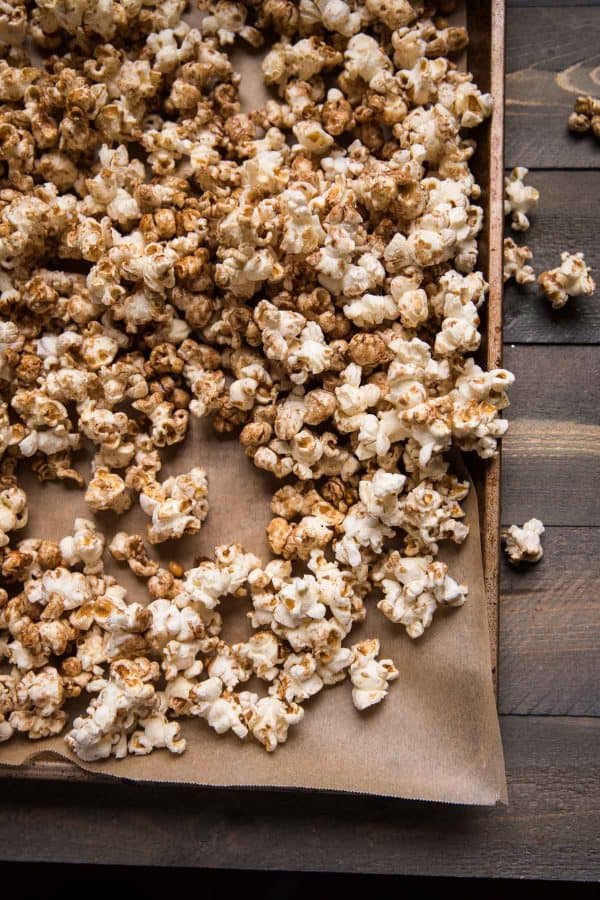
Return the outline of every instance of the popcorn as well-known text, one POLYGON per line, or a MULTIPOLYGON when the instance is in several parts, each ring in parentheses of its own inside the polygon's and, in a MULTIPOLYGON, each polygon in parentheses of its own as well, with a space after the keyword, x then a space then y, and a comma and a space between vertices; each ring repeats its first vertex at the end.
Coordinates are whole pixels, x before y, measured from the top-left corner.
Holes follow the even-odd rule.
POLYGON ((264 79, 267 84, 281 84, 294 77, 305 81, 339 64, 342 59, 341 54, 332 47, 315 37, 299 40, 296 44, 283 43, 276 43, 263 60, 262 67, 264 79))
POLYGON ((180 754, 185 751, 187 744, 186 740, 182 738, 179 722, 169 721, 163 713, 157 712, 145 718, 139 719, 138 724, 141 728, 133 733, 128 742, 128 753, 135 755, 147 755, 155 749, 166 748, 170 753, 180 754))
POLYGON ((211 10, 211 14, 205 17, 202 22, 202 34, 216 35, 221 46, 234 43, 237 34, 255 48, 262 46, 263 41, 261 33, 256 29, 245 24, 247 11, 242 3, 225 0, 217 0, 217 2, 205 4, 211 10))
POLYGON ((67 714, 62 708, 66 698, 64 682, 56 669, 49 665, 36 672, 28 671, 16 684, 14 690, 14 707, 8 718, 9 726, 16 732, 25 732, 30 740, 38 740, 58 734, 63 730, 67 720, 67 714))
POLYGON ((266 681, 272 681, 279 672, 278 666, 282 660, 282 648, 275 635, 267 631, 254 633, 247 642, 233 645, 232 651, 244 665, 250 665, 252 672, 259 678, 266 681))
POLYGON ((465 601, 467 589, 464 585, 460 585, 447 574, 449 568, 442 562, 433 560, 432 556, 418 557, 401 557, 397 551, 393 551, 387 558, 377 565, 374 572, 375 583, 380 583, 385 597, 378 603, 378 607, 388 619, 405 627, 408 635, 412 638, 420 637, 431 623, 435 610, 441 606, 461 606, 465 601))
POLYGON ((534 282, 536 278, 533 268, 526 263, 533 258, 533 252, 525 245, 519 246, 514 242, 512 238, 504 238, 503 273, 503 279, 505 283, 512 278, 520 285, 534 282))
POLYGON ((265 748, 269 752, 273 752, 279 744, 286 742, 288 734, 289 727, 298 723, 303 719, 304 711, 298 704, 271 695, 260 699, 250 705, 245 714, 248 729, 252 734, 265 748))
POLYGON ((538 275, 538 281, 547 297, 551 302, 553 308, 560 309, 566 304, 569 298, 582 295, 589 296, 595 291, 596 285, 591 276, 591 269, 586 264, 582 253, 571 254, 566 251, 561 254, 561 265, 555 269, 546 271, 538 275))
POLYGON ((127 562, 133 573, 140 577, 147 578, 157 574, 159 567, 158 562, 149 558, 141 535, 118 532, 114 537, 109 546, 110 553, 117 560, 127 562))
POLYGON ((303 0, 300 5, 300 20, 305 28, 321 22, 326 30, 338 33, 345 37, 350 37, 360 29, 361 21, 360 11, 352 11, 351 5, 343 0, 303 0))
POLYGON ((571 131, 578 134, 583 134, 591 132, 598 139, 600 139, 600 103, 597 98, 587 95, 581 95, 576 98, 573 111, 568 118, 568 126, 571 131))
POLYGON ((240 739, 244 739, 248 733, 245 713, 257 699, 257 695, 246 692, 236 694, 225 689, 223 683, 219 677, 215 676, 195 684, 190 691, 189 697, 191 705, 190 710, 191 715, 200 717, 205 719, 210 727, 214 729, 217 734, 222 734, 230 730, 240 739))
POLYGON ((153 519, 148 528, 148 539, 153 545, 167 540, 180 538, 184 534, 197 534, 208 513, 207 488, 206 472, 200 467, 193 467, 189 473, 169 478, 161 484, 155 481, 149 481, 144 487, 140 495, 140 504, 144 512, 153 519))
MULTIPOLYGON (((0 536, 2 577, 16 590, 0 593, 0 655, 12 669, 0 677, 0 741, 22 731, 33 738, 57 733, 66 725, 66 701, 85 689, 96 696, 67 732, 67 745, 85 761, 185 749, 178 718, 203 717, 216 732, 254 738, 272 752, 303 717, 301 702, 350 675, 358 708, 380 701, 397 672, 391 660, 377 661, 378 641, 345 645, 373 587, 380 589, 379 610, 415 637, 425 630, 438 606, 462 604, 467 592, 434 557, 442 540, 463 541, 468 533, 461 505, 469 486, 449 473, 452 447, 492 457, 508 424, 500 417, 513 376, 505 370, 483 371, 470 356, 480 345, 479 321, 488 286, 477 268, 477 239, 483 223, 481 192, 469 167, 475 146, 466 133, 491 114, 491 98, 447 58, 467 45, 466 29, 448 25, 419 0, 200 0, 201 27, 183 22, 185 0, 0 2, 0 42, 9 48, 0 64, 0 154, 5 184, 0 199, 0 372, 5 400, 0 405, 0 536), (92 447, 84 499, 94 511, 127 512, 138 493, 151 545, 199 533, 208 513, 207 474, 201 466, 158 480, 163 464, 188 437, 190 417, 207 418, 217 434, 235 434, 254 465, 286 481, 273 493, 267 541, 276 558, 266 563, 232 542, 186 569, 174 560, 164 567, 150 557, 141 535, 115 529, 107 536, 111 556, 145 580, 149 599, 128 594, 103 568, 104 538, 91 519, 79 519, 59 543, 32 537, 10 548, 10 535, 27 523, 27 501, 15 474, 27 463, 40 480, 66 480, 84 488, 74 453, 92 447), (274 95, 252 113, 241 112, 240 77, 229 55, 238 37, 256 49, 274 31, 261 66, 274 95), (246 605, 253 634, 233 645, 225 640, 221 612, 246 605), (28 65, 20 45, 32 40, 44 51, 46 65, 28 65), (238 689, 255 677, 266 683, 264 696, 238 689)), ((580 257, 539 278, 554 300, 593 290, 589 271, 580 257)), ((519 230, 538 199, 518 168, 507 181, 506 209, 519 230)), ((530 282, 529 250, 506 241, 505 277, 530 282)), ((577 115, 593 121, 593 104, 579 102, 577 115)))
MULTIPOLYGON (((72 730, 65 736, 65 742, 70 750, 83 761, 93 761, 113 756, 119 759, 131 752, 128 746, 128 739, 140 722, 149 718, 158 709, 159 699, 152 682, 157 681, 159 670, 157 663, 151 663, 146 659, 140 658, 135 660, 120 659, 111 664, 108 679, 102 679, 97 682, 98 695, 92 700, 85 713, 74 720, 72 730)), ((170 740, 171 748, 178 745, 170 740)))
POLYGON ((210 678, 217 677, 227 689, 232 690, 238 683, 247 681, 250 677, 251 673, 250 661, 246 658, 244 661, 235 653, 234 649, 229 647, 224 641, 220 641, 216 648, 216 652, 214 657, 209 663, 207 668, 210 678))
POLYGON ((354 706, 361 711, 382 701, 387 695, 389 682, 399 678, 399 673, 390 659, 380 660, 376 659, 380 651, 380 642, 376 639, 369 639, 353 646, 354 660, 350 666, 350 677, 353 685, 352 698, 354 706))
POLYGON ((105 536, 97 531, 94 523, 88 519, 77 518, 74 522, 74 535, 63 538, 59 545, 62 557, 66 565, 70 567, 82 563, 84 574, 89 575, 101 574, 103 570, 103 563, 102 558, 105 542, 105 536))
POLYGON ((349 41, 344 54, 345 59, 344 63, 346 72, 350 79, 361 79, 370 86, 371 81, 391 69, 390 61, 386 54, 380 49, 376 40, 365 34, 360 34, 352 37, 349 41))
POLYGON ((411 24, 422 12, 422 7, 419 12, 420 3, 411 3, 410 0, 392 0, 382 3, 377 0, 366 0, 366 7, 369 13, 384 23, 389 29, 394 29, 411 24))
POLYGON ((316 658, 309 653, 303 655, 291 654, 287 658, 281 671, 269 689, 269 693, 288 703, 301 702, 316 694, 322 689, 324 682, 317 670, 318 664, 316 658))
POLYGON ((300 147, 310 153, 318 155, 324 155, 330 149, 335 140, 316 121, 304 120, 293 126, 293 131, 299 143, 300 147))
POLYGON ((85 500, 93 510, 102 511, 109 510, 117 514, 121 514, 125 512, 131 507, 132 501, 125 482, 120 476, 103 466, 96 469, 86 491, 85 500))
POLYGON ((523 562, 537 562, 543 557, 543 548, 540 539, 545 530, 543 523, 535 518, 531 518, 521 527, 513 524, 507 531, 502 532, 502 536, 505 541, 505 548, 510 562, 516 564, 523 562))
POLYGON ((17 486, 16 477, 8 475, 0 476, 0 547, 5 547, 9 542, 8 533, 23 528, 27 523, 28 519, 27 498, 25 492, 17 486))
POLYGON ((509 176, 505 177, 505 192, 504 211, 506 216, 511 215, 511 227, 517 231, 526 231, 530 225, 528 214, 536 208, 539 200, 539 191, 533 187, 524 185, 524 179, 528 173, 528 169, 524 167, 515 167, 509 176))

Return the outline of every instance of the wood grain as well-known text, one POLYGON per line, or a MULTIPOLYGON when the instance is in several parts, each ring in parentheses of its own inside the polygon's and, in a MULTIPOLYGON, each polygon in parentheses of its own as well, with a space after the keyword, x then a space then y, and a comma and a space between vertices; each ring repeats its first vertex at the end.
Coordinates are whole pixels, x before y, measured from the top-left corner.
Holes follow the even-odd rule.
MULTIPOLYGON (((526 8, 537 7, 556 7, 560 6, 564 7, 566 5, 565 0, 507 0, 507 7, 510 8, 528 7, 526 8)), ((569 5, 571 7, 600 6, 600 0, 570 0, 569 5)))
MULTIPOLYGON (((595 271, 596 279, 600 280, 600 250, 597 237, 598 221, 598 203, 600 196, 600 171, 586 172, 576 171, 532 171, 527 181, 539 189, 541 197, 538 209, 532 216, 532 226, 524 235, 510 232, 518 244, 526 243, 534 253, 533 265, 537 274, 560 263, 560 253, 565 250, 584 252, 587 261, 595 271)), ((506 285, 504 297, 504 337, 506 342, 569 343, 600 343, 600 281, 596 294, 591 297, 572 298, 562 310, 554 310, 537 285, 518 286, 512 280, 506 285)))
POLYGON ((582 7, 566 3, 562 6, 550 8, 511 8, 507 21, 506 140, 506 166, 521 165, 546 168, 587 168, 600 166, 600 143, 590 136, 586 138, 573 135, 567 129, 567 120, 577 93, 600 94, 597 68, 600 63, 600 6, 582 7))
POLYGON ((534 515, 549 525, 600 526, 600 513, 597 492, 600 481, 600 425, 598 419, 600 404, 600 356, 594 347, 574 346, 567 348, 556 346, 519 345, 505 348, 504 365, 516 374, 516 382, 511 391, 512 406, 506 412, 511 424, 503 445, 502 520, 505 525, 523 521, 534 515))
POLYGON ((0 858, 29 861, 237 868, 253 868, 347 872, 509 877, 590 880, 600 877, 600 799, 598 795, 600 720, 503 716, 501 722, 507 762, 510 806, 489 810, 358 797, 289 793, 227 791, 108 783, 100 785, 4 781, 0 805, 0 858))
POLYGON ((503 555, 501 575, 502 583, 500 610, 499 708, 502 714, 600 716, 600 597, 595 586, 600 582, 600 528, 547 528, 543 538, 544 556, 538 565, 515 568, 508 563, 503 555))

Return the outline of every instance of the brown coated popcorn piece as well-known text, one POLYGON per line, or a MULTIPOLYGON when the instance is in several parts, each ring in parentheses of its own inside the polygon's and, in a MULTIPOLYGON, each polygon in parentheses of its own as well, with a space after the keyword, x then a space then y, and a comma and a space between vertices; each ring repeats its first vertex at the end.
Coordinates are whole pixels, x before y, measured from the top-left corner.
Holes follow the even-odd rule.
POLYGON ((158 562, 149 558, 141 535, 118 532, 111 541, 109 548, 111 555, 117 560, 127 562, 131 570, 139 577, 148 578, 157 575, 159 568, 158 562))
POLYGON ((592 132, 595 137, 600 140, 600 100, 594 97, 582 95, 577 97, 574 104, 574 110, 570 115, 568 121, 568 127, 573 133, 584 134, 592 132))

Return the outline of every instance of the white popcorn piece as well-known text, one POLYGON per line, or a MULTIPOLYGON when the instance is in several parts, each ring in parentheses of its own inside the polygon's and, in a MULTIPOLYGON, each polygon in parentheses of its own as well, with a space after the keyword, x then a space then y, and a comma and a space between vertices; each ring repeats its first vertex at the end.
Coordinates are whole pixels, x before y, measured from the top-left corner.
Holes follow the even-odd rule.
POLYGON ((410 0, 385 0, 385 3, 380 0, 366 0, 366 7, 369 13, 381 21, 391 29, 396 29, 413 23, 419 14, 418 10, 419 4, 411 3, 410 0))
POLYGON ((25 583, 24 589, 28 602, 45 606, 55 597, 59 598, 62 606, 66 611, 74 610, 94 599, 93 583, 90 578, 79 572, 71 572, 61 565, 60 567, 42 572, 41 578, 32 578, 25 583))
POLYGON ((532 252, 526 245, 518 246, 512 238, 505 238, 503 246, 503 279, 505 283, 512 278, 520 285, 535 282, 536 278, 533 268, 526 263, 534 257, 532 252))
POLYGON ((325 682, 317 670, 318 666, 317 659, 309 653, 301 654, 290 654, 285 661, 283 668, 269 688, 269 694, 276 696, 289 703, 302 702, 319 692, 323 687, 325 682))
POLYGON ((269 752, 273 752, 278 745, 287 741, 289 727, 298 723, 304 718, 304 710, 296 703, 283 700, 276 696, 268 696, 260 699, 250 705, 245 714, 245 718, 250 732, 265 748, 269 752))
POLYGON ((342 384, 335 388, 335 395, 337 406, 334 416, 334 421, 341 432, 350 432, 359 430, 364 419, 363 415, 367 409, 376 405, 381 398, 381 392, 377 384, 367 383, 361 386, 362 372, 361 367, 355 364, 351 364, 339 374, 342 384))
POLYGON ((1 476, 0 481, 0 548, 6 546, 9 542, 9 533, 22 528, 27 524, 28 516, 27 498, 25 492, 17 486, 16 479, 10 476, 1 476))
POLYGON ((273 681, 279 671, 278 667, 282 660, 282 648, 280 642, 272 632, 266 631, 259 631, 252 635, 247 642, 235 644, 231 648, 233 653, 241 662, 245 666, 249 665, 253 674, 264 681, 273 681))
POLYGON ((381 702, 387 696, 389 683, 400 676, 391 659, 377 660, 380 650, 380 643, 378 639, 369 639, 353 646, 354 660, 350 666, 350 678, 353 686, 352 693, 352 698, 354 706, 361 711, 381 702))
POLYGON ((294 77, 305 81, 340 63, 342 59, 341 55, 332 47, 315 37, 311 37, 292 44, 282 42, 276 43, 265 57, 262 64, 262 68, 264 79, 267 84, 281 84, 294 77))
POLYGON ((340 34, 345 37, 350 37, 360 30, 361 22, 360 10, 352 11, 352 5, 342 0, 301 0, 299 9, 300 21, 305 27, 321 22, 326 30, 340 34))
MULTIPOLYGON (((152 682, 157 680, 159 673, 158 663, 142 658, 132 660, 122 659, 112 662, 108 679, 103 679, 98 682, 99 693, 91 702, 85 713, 74 720, 72 730, 65 736, 65 742, 70 750, 83 761, 93 761, 110 757, 123 758, 129 751, 128 740, 140 722, 149 719, 157 710, 160 700, 152 682)), ((173 752, 181 752, 179 741, 169 739, 169 744, 164 744, 173 752)))
POLYGON ((263 42, 262 34, 256 29, 246 24, 247 11, 243 3, 226 0, 217 0, 209 5, 210 14, 202 19, 202 33, 206 35, 216 35, 221 46, 226 46, 233 43, 237 35, 254 47, 260 47, 263 42))
POLYGON ((360 78, 370 86, 372 80, 391 69, 391 64, 389 58, 380 48, 376 40, 368 35, 361 33, 350 38, 344 54, 345 60, 345 69, 351 79, 360 78))
POLYGON ((528 215, 537 208, 539 200, 539 192, 536 188, 523 184, 529 170, 525 167, 515 167, 509 175, 505 177, 505 192, 504 211, 506 216, 511 215, 511 227, 517 231, 526 231, 530 226, 528 215))
POLYGON ((325 131, 318 121, 304 120, 293 126, 293 131, 299 143, 300 147, 308 152, 319 156, 323 155, 330 149, 334 142, 334 138, 325 131))
POLYGON ((566 251, 561 254, 561 263, 559 267, 541 273, 538 279, 544 293, 551 302, 553 308, 560 309, 566 304, 569 298, 583 295, 589 296, 595 292, 596 285, 591 275, 591 269, 587 266, 582 252, 571 254, 566 251))
POLYGON ((351 507, 343 521, 341 528, 343 536, 336 544, 335 551, 336 559, 341 563, 354 567, 360 566, 363 561, 363 549, 370 550, 377 554, 383 553, 383 545, 386 539, 394 536, 394 530, 380 521, 378 517, 370 514, 365 504, 361 502, 351 507))
POLYGON ((533 517, 521 526, 513 525, 506 531, 502 533, 508 558, 511 563, 516 564, 523 562, 537 563, 543 556, 543 548, 541 542, 541 536, 545 530, 543 522, 533 517))
POLYGON ((103 570, 103 563, 102 559, 105 543, 105 536, 96 529, 95 523, 88 519, 78 518, 74 522, 73 535, 63 538, 59 545, 64 562, 69 568, 83 563, 83 574, 88 575, 94 575, 101 574, 103 570))
POLYGON ((233 690, 239 683, 248 681, 252 673, 251 662, 248 657, 238 653, 224 641, 220 641, 216 648, 215 656, 208 662, 207 670, 210 678, 218 677, 227 690, 233 690))
POLYGON ((248 735, 248 729, 245 720, 245 713, 257 699, 257 695, 247 692, 236 694, 225 689, 223 683, 220 678, 215 676, 195 684, 189 694, 191 715, 205 719, 210 727, 219 735, 231 730, 238 738, 243 739, 248 735))
POLYGON ((16 684, 14 690, 14 708, 8 719, 9 726, 16 732, 25 732, 32 741, 56 735, 62 731, 67 721, 67 715, 62 706, 66 698, 63 680, 57 670, 49 665, 38 671, 28 671, 16 684))
POLYGON ((395 550, 375 568, 374 580, 380 583, 385 597, 378 603, 378 608, 392 622, 403 625, 411 638, 419 638, 431 624, 436 609, 441 606, 460 606, 465 602, 467 587, 459 584, 448 575, 448 569, 446 565, 430 556, 420 557, 401 557, 395 550))
POLYGON ((205 470, 200 467, 194 467, 187 473, 169 478, 161 483, 149 481, 140 494, 140 503, 142 510, 153 520, 148 527, 148 539, 153 545, 171 539, 179 539, 185 534, 197 534, 208 513, 208 503, 207 499, 208 488, 205 470))
POLYGON ((157 749, 166 749, 173 754, 182 754, 186 748, 186 741, 181 735, 181 729, 178 722, 169 721, 163 713, 157 712, 149 716, 138 720, 139 729, 132 734, 128 742, 128 753, 135 755, 146 755, 157 749))

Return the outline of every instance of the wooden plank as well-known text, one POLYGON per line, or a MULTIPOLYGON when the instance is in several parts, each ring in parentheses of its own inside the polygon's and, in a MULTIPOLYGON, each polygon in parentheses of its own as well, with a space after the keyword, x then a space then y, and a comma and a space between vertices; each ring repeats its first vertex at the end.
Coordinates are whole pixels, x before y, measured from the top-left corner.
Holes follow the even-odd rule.
POLYGON ((532 171, 527 181, 539 189, 541 197, 538 209, 532 217, 532 226, 524 235, 508 231, 518 243, 526 243, 534 253, 533 265, 537 274, 560 263, 561 251, 582 251, 595 272, 599 285, 594 297, 572 298, 562 310, 554 310, 537 285, 518 286, 513 280, 506 285, 504 297, 504 337, 506 342, 569 343, 600 343, 600 252, 597 235, 599 221, 600 171, 532 171))
MULTIPOLYGON (((507 8, 555 7, 560 6, 565 7, 565 0, 507 0, 507 8)), ((570 7, 600 6, 600 0, 570 0, 570 7)))
POLYGON ((600 581, 600 528, 551 528, 543 536, 544 556, 538 565, 515 568, 508 563, 504 555, 501 568, 499 706, 502 714, 600 716, 600 596, 595 588, 600 581))
POLYGON ((4 781, 0 803, 0 858, 20 861, 63 862, 323 871, 594 880, 600 877, 600 763, 597 751, 600 741, 600 719, 505 717, 501 719, 509 779, 510 806, 493 810, 397 801, 359 796, 212 790, 170 786, 100 785, 4 781))
POLYGON ((586 168, 600 166, 600 143, 590 136, 579 137, 568 132, 567 120, 577 93, 590 93, 597 96, 599 92, 595 71, 600 63, 600 7, 578 7, 567 4, 559 7, 511 9, 507 19, 506 140, 506 166, 524 165, 529 167, 586 168))
POLYGON ((597 487, 600 482, 600 425, 597 418, 600 405, 600 356, 594 347, 580 346, 567 347, 553 346, 520 345, 505 348, 504 365, 516 374, 516 382, 511 390, 512 407, 506 411, 511 424, 503 445, 502 519, 505 524, 521 522, 535 515, 550 526, 600 526, 600 505, 597 498, 597 487))

